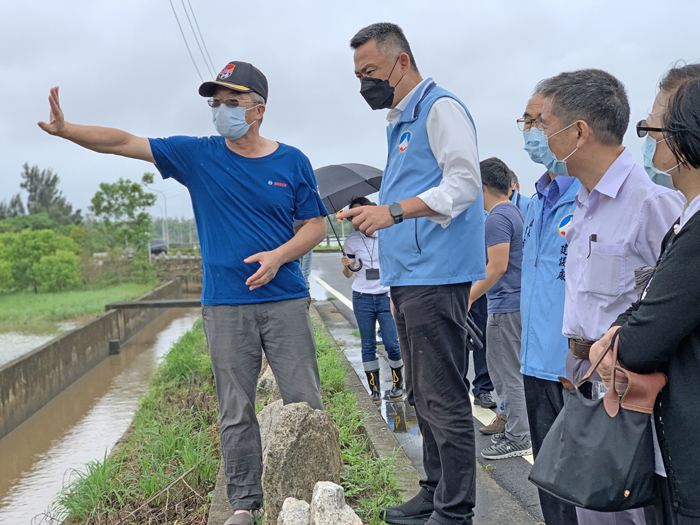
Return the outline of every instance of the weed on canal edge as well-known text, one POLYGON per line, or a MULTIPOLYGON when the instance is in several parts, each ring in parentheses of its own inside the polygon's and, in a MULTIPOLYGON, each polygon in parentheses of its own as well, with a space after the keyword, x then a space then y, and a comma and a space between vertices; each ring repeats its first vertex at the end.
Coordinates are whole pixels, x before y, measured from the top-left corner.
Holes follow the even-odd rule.
MULTIPOLYGON (((57 498, 50 516, 45 516, 40 523, 91 524, 98 525, 171 523, 205 525, 221 457, 218 436, 218 415, 211 364, 200 320, 175 343, 152 379, 148 394, 142 399, 126 441, 101 460, 88 463, 83 471, 73 473, 69 482, 57 498)), ((341 481, 348 501, 365 523, 380 525, 379 510, 400 501, 392 460, 377 459, 371 453, 362 428, 363 417, 354 393, 344 389, 345 372, 336 344, 315 325, 318 361, 325 408, 338 427, 344 468, 341 481)))

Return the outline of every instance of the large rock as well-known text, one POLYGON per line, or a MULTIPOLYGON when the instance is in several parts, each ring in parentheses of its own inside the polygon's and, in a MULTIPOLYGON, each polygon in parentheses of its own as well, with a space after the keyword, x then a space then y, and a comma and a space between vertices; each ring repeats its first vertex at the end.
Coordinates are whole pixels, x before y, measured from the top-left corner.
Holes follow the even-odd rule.
POLYGON ((285 499, 290 497, 310 502, 313 494, 315 484, 319 481, 339 482, 342 466, 342 458, 340 452, 338 431, 328 415, 321 411, 313 409, 306 403, 298 403, 283 405, 281 400, 266 406, 258 415, 263 453, 263 468, 262 481, 265 506, 265 516, 263 525, 273 525, 277 523, 277 519, 285 499))
POLYGON ((278 518, 277 525, 309 525, 310 517, 310 505, 305 501, 292 498, 287 498, 284 502, 278 518))
POLYGON ((362 521, 352 509, 345 503, 344 494, 344 489, 340 486, 334 483, 328 482, 318 482, 314 488, 310 510, 310 525, 362 525, 362 521))

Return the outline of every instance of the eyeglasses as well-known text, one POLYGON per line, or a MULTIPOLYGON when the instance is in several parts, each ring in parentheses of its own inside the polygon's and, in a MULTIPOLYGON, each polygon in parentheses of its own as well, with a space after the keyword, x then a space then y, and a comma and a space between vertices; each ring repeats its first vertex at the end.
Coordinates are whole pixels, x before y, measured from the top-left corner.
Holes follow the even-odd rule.
POLYGON ((667 128, 649 127, 647 124, 646 118, 637 122, 636 129, 638 137, 641 138, 645 137, 649 131, 656 132, 667 132, 668 130, 667 128))
POLYGON ((541 126, 541 117, 535 118, 520 118, 516 120, 518 127, 520 131, 524 131, 533 127, 537 127, 537 128, 541 126))
POLYGON ((236 99, 228 99, 223 102, 217 99, 211 98, 207 100, 208 105, 213 108, 218 108, 222 104, 229 108, 233 108, 241 106, 242 102, 236 99))

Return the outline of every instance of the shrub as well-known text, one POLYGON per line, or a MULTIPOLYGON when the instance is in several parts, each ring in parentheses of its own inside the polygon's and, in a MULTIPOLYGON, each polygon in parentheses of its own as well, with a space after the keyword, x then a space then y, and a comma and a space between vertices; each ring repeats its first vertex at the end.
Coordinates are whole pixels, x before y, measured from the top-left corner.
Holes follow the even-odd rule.
POLYGON ((32 268, 36 281, 38 290, 42 292, 53 292, 69 290, 81 286, 82 282, 82 268, 80 258, 72 252, 61 250, 57 250, 55 255, 46 255, 41 257, 40 261, 34 264, 32 268))

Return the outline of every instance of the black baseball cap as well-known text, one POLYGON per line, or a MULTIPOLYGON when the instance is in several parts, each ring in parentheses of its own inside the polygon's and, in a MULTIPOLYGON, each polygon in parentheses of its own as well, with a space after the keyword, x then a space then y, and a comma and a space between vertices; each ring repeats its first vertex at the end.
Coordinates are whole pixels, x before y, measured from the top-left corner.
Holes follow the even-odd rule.
POLYGON ((212 97, 219 85, 243 93, 254 92, 260 95, 266 102, 268 97, 268 85, 267 80, 264 74, 250 63, 238 61, 232 61, 227 64, 217 76, 215 80, 204 82, 199 88, 199 94, 204 97, 212 97))

